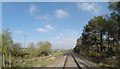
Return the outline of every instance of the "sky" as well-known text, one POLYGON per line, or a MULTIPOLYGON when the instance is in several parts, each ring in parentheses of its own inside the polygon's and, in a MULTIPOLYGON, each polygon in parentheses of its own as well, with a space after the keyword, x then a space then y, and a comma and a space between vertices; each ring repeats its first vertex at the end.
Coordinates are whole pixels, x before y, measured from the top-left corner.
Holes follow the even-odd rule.
POLYGON ((70 49, 75 47, 77 38, 79 38, 80 37, 83 30, 83 27, 87 24, 90 19, 94 18, 94 16, 104 15, 109 13, 108 4, 107 2, 3 2, 2 5, 2 25, 3 29, 5 28, 9 28, 12 33, 12 37, 15 44, 17 42, 22 44, 23 47, 27 47, 29 43, 33 42, 36 43, 40 41, 48 41, 52 44, 52 48, 55 49, 70 49), (25 43, 24 45, 24 41, 25 39, 25 43))

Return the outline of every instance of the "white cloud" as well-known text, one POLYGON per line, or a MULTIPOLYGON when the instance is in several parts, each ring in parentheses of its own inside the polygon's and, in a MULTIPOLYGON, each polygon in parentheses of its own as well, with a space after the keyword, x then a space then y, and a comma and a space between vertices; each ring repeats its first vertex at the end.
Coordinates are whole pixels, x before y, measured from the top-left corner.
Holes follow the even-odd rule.
POLYGON ((47 18, 50 16, 47 14, 43 15, 42 18, 46 20, 50 18, 47 18))
POLYGON ((60 9, 55 11, 55 16, 59 18, 63 18, 62 19, 68 16, 68 13, 65 11, 60 9))
POLYGON ((24 32, 20 30, 16 30, 15 33, 18 34, 22 34, 24 32))
POLYGON ((38 10, 36 5, 30 5, 30 7, 28 11, 31 15, 36 14, 34 13, 38 11, 38 10))
POLYGON ((47 30, 42 28, 39 28, 35 30, 38 30, 36 31, 47 32, 47 30))
POLYGON ((44 15, 36 16, 35 19, 40 19, 49 20, 49 15, 47 14, 44 15))
POLYGON ((100 5, 99 5, 96 3, 77 3, 78 8, 79 8, 84 11, 87 11, 91 13, 99 14, 100 13, 100 9, 101 9, 100 5))
POLYGON ((56 37, 55 38, 55 39, 59 39, 63 37, 63 34, 61 33, 56 37))
POLYGON ((57 35, 56 39, 60 39, 59 35, 58 37, 57 35))
POLYGON ((46 32, 53 30, 55 29, 50 25, 45 25, 45 28, 40 28, 36 29, 37 31, 46 32))
POLYGON ((54 30, 54 28, 50 25, 45 25, 46 29, 50 30, 54 30))
POLYGON ((61 34, 60 32, 60 36, 63 36, 62 32, 61 34))

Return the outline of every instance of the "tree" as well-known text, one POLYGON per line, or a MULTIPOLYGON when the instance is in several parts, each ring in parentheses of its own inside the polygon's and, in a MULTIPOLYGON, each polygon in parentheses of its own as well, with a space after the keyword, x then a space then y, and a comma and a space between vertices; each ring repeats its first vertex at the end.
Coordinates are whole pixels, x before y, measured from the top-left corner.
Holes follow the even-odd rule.
POLYGON ((117 29, 114 31, 117 31, 117 37, 119 41, 120 39, 120 1, 118 2, 113 2, 109 3, 109 4, 108 8, 113 11, 110 15, 109 19, 111 19, 115 21, 113 22, 117 24, 116 25, 117 29))
POLYGON ((2 66, 2 38, 0 33, 0 66, 2 66))
POLYGON ((51 47, 51 43, 49 42, 38 42, 37 44, 39 48, 40 49, 38 49, 41 54, 48 55, 50 54, 52 50, 51 47))
MULTIPOLYGON (((120 48, 119 50, 120 46, 120 1, 118 2, 111 2, 108 7, 109 9, 113 11, 111 14, 109 19, 113 19, 111 20, 115 21, 113 22, 117 24, 113 26, 116 26, 114 32, 116 32, 113 38, 115 39, 113 40, 117 43, 116 50, 116 55, 118 63, 117 66, 119 69, 120 65, 120 61, 119 63, 120 59, 120 48)), ((114 27, 113 28, 114 30, 114 27)), ((112 34, 112 36, 113 36, 113 35, 112 34)))
POLYGON ((105 33, 105 29, 106 27, 105 26, 107 22, 105 18, 102 17, 104 16, 97 16, 99 17, 95 17, 93 21, 93 22, 97 24, 96 27, 96 34, 97 32, 100 36, 100 47, 101 45, 100 50, 102 53, 103 49, 103 36, 105 33))
POLYGON ((21 49, 22 44, 20 43, 14 43, 13 46, 13 48, 17 49, 21 49))
POLYGON ((0 33, 0 56, 2 53, 2 35, 0 33))
POLYGON ((35 49, 35 47, 34 43, 30 43, 28 46, 28 52, 33 56, 34 56, 38 53, 36 53, 37 49, 35 49))
POLYGON ((79 51, 83 49, 81 42, 81 37, 77 39, 76 47, 74 48, 74 52, 79 53, 81 52, 79 51))
POLYGON ((108 8, 113 11, 118 13, 119 15, 120 13, 120 1, 118 2, 110 2, 108 8))
MULTIPOLYGON (((3 29, 3 31, 2 31, 2 54, 3 56, 8 57, 9 56, 9 67, 11 67, 11 49, 12 49, 13 41, 11 36, 11 32, 9 32, 9 29, 3 29)), ((3 62, 3 66, 5 66, 5 64, 4 64, 4 60, 2 62, 3 62)), ((5 60, 7 60, 6 58, 5 60)), ((4 59, 4 58, 3 58, 4 59)))
MULTIPOLYGON (((98 58, 97 55, 95 58, 97 57, 97 61, 99 57, 101 58, 99 60, 105 61, 107 62, 106 60, 114 56, 115 57, 117 58, 113 60, 118 64, 116 64, 119 69, 120 65, 120 61, 119 63, 120 59, 120 0, 119 2, 115 2, 109 3, 109 9, 113 11, 113 12, 109 14, 111 15, 99 16, 95 17, 89 21, 87 25, 85 25, 82 33, 81 40, 79 39, 81 38, 78 38, 76 46, 74 50, 80 49, 80 51, 83 50, 86 52, 89 53, 89 54, 85 54, 85 55, 89 55, 90 54, 89 51, 91 51, 94 53, 91 55, 95 55, 96 52, 98 54, 98 58), (93 50, 94 48, 92 47, 95 47, 96 46, 95 50, 93 50)), ((100 62, 102 61, 98 61, 100 62)))
POLYGON ((13 45, 13 41, 11 36, 11 32, 9 32, 9 29, 3 29, 2 34, 2 54, 3 54, 7 56, 11 50, 11 46, 13 45))
POLYGON ((102 17, 104 16, 99 16, 95 17, 88 22, 88 23, 84 28, 82 35, 82 44, 84 47, 85 45, 87 50, 89 53, 89 47, 95 45, 96 45, 97 49, 97 51, 98 51, 102 52, 104 47, 103 44, 103 36, 105 33, 105 28, 106 22, 107 22, 105 18, 102 17), (101 47, 98 47, 98 43, 100 46, 101 47))
POLYGON ((22 46, 21 48, 22 44, 20 43, 14 43, 12 47, 13 47, 12 50, 12 55, 17 56, 21 56, 23 53, 22 49, 21 51, 22 46))

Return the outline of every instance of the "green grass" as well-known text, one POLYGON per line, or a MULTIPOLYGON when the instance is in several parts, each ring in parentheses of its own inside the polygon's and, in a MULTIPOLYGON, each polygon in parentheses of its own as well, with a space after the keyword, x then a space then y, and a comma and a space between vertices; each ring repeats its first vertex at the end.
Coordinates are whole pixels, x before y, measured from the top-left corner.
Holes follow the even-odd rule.
POLYGON ((70 50, 65 50, 58 52, 53 51, 51 55, 54 56, 61 55, 72 50, 73 49, 68 49, 70 50))

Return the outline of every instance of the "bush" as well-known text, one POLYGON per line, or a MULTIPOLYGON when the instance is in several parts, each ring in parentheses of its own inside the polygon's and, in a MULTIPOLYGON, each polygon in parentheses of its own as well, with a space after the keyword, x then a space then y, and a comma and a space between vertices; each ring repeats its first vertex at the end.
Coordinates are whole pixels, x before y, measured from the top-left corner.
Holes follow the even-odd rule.
POLYGON ((39 48, 38 47, 38 52, 41 54, 45 54, 43 55, 48 56, 52 51, 51 47, 52 49, 51 44, 50 42, 38 42, 37 44, 39 48))
POLYGON ((89 55, 91 57, 100 57, 101 55, 101 53, 97 52, 89 52, 88 56, 89 55))
POLYGON ((50 55, 49 54, 49 52, 45 51, 41 52, 41 54, 44 54, 46 56, 50 55))
POLYGON ((80 49, 77 47, 75 47, 74 50, 75 51, 73 52, 80 53, 80 49))
POLYGON ((117 57, 113 56, 111 57, 110 57, 106 59, 106 63, 111 65, 114 66, 116 65, 117 61, 116 62, 116 58, 117 57))

